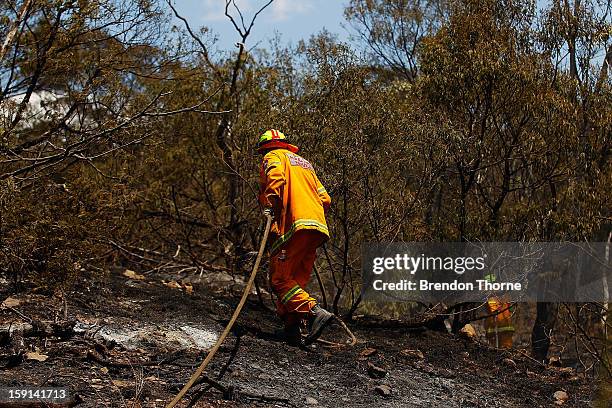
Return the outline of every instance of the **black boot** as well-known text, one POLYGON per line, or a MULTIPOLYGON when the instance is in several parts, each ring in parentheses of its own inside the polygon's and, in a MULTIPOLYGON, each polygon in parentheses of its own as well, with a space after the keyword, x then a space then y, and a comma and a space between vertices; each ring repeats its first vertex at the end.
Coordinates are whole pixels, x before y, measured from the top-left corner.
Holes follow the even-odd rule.
POLYGON ((311 309, 310 316, 308 317, 309 329, 309 333, 304 342, 305 345, 308 345, 312 343, 320 336, 322 332, 325 328, 331 321, 334 316, 333 314, 322 308, 318 305, 316 305, 311 309))

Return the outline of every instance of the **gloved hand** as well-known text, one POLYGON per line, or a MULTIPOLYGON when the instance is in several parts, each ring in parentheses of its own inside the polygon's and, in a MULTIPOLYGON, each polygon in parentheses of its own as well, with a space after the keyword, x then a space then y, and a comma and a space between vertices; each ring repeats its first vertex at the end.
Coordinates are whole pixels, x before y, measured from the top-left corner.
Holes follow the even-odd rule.
POLYGON ((266 207, 263 211, 265 217, 266 216, 274 217, 274 212, 272 207, 266 207))

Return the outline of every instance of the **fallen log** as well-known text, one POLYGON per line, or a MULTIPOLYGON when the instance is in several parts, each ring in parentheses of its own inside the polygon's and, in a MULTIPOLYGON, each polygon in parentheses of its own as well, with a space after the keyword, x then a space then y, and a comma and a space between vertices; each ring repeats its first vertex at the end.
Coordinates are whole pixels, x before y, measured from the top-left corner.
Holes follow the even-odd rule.
POLYGON ((39 320, 32 320, 32 323, 13 323, 0 325, 0 344, 9 344, 13 336, 17 334, 22 337, 56 337, 62 339, 67 339, 75 335, 74 328, 76 321, 47 322, 39 320))

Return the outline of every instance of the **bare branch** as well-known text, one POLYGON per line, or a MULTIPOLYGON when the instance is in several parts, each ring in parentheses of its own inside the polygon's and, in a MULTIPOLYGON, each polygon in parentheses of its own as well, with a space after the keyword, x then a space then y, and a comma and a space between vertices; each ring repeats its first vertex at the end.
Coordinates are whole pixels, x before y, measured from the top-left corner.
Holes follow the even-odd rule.
POLYGON ((207 46, 204 43, 195 33, 192 29, 186 18, 179 14, 175 7, 172 4, 171 0, 166 0, 166 2, 173 12, 176 18, 182 21, 191 38, 199 45, 201 53, 207 65, 212 68, 215 73, 219 78, 221 75, 217 68, 215 64, 213 64, 210 58, 207 46))

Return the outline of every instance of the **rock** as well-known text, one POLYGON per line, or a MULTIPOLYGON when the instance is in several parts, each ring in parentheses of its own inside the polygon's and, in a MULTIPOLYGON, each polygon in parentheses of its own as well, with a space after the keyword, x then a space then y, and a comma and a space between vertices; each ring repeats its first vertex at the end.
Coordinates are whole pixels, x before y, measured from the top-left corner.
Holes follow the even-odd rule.
POLYGON ((182 289, 181 285, 177 282, 173 280, 169 282, 164 282, 162 281, 163 284, 170 288, 178 289, 182 289))
POLYGON ((318 405, 318 400, 312 397, 306 397, 305 402, 308 405, 318 405))
POLYGON ((413 350, 409 349, 405 349, 401 351, 400 352, 401 355, 406 357, 418 359, 424 359, 424 355, 420 350, 416 349, 413 350))
POLYGON ((2 302, 2 306, 7 307, 14 307, 19 306, 21 302, 19 299, 12 297, 8 297, 2 302))
POLYGON ((225 272, 210 272, 212 273, 207 273, 200 277, 190 279, 189 283, 194 284, 201 284, 205 286, 215 292, 222 292, 227 291, 230 286, 234 283, 239 282, 245 282, 239 277, 235 277, 225 272))
POLYGON ((568 399, 569 398, 568 394, 565 391, 559 390, 553 394, 553 397, 556 405, 561 405, 565 403, 568 399))
POLYGON ((386 376, 387 372, 386 370, 373 364, 370 362, 368 362, 368 373, 370 377, 375 378, 383 378, 386 376))
POLYGON ((48 356, 35 351, 33 352, 29 352, 25 353, 25 358, 28 360, 35 360, 41 362, 43 362, 47 360, 48 358, 48 356))
POLYGON ((375 386, 374 390, 376 393, 386 398, 390 397, 392 395, 392 391, 391 387, 385 384, 375 386))
POLYGON ((472 339, 476 338, 477 335, 475 330, 471 324, 467 324, 460 330, 460 334, 464 337, 468 339, 472 339))
POLYGON ((509 358, 505 358, 502 360, 502 364, 507 366, 511 368, 516 368, 517 366, 516 362, 513 360, 509 358))
POLYGON ((123 272, 123 275, 133 280, 145 280, 145 276, 137 273, 131 270, 127 269, 123 272))

